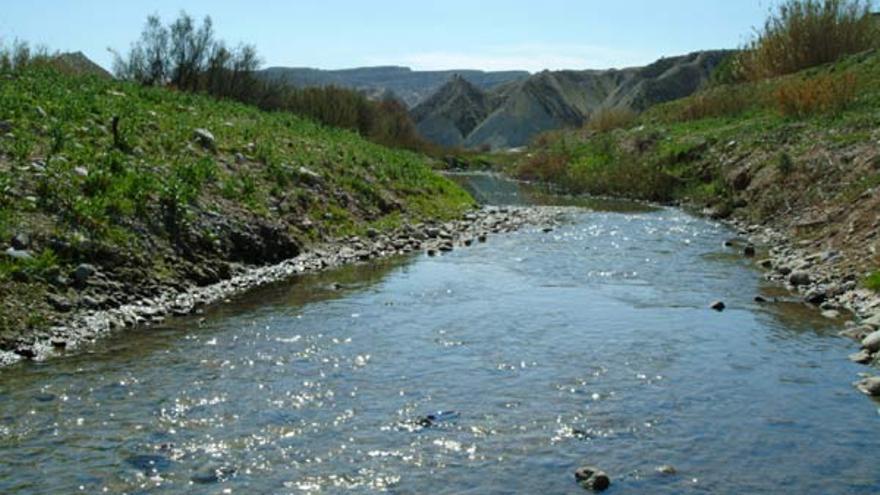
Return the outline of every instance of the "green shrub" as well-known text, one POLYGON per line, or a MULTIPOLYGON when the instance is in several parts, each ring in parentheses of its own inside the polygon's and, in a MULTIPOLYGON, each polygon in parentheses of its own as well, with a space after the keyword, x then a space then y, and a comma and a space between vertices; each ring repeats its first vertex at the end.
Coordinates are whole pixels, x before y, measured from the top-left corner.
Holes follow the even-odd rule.
POLYGON ((880 292, 880 271, 876 271, 867 277, 864 282, 865 287, 876 292, 880 292))

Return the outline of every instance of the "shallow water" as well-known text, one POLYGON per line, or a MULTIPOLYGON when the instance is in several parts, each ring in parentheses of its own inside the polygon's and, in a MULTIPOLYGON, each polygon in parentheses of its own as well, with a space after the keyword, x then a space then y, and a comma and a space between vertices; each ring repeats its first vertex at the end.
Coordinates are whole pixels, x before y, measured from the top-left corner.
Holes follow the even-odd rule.
POLYGON ((435 258, 417 256, 344 269, 262 289, 198 318, 181 320, 168 327, 129 332, 96 345, 89 353, 6 369, 0 375, 0 493, 374 493, 582 493, 572 474, 582 464, 596 464, 613 476, 612 493, 880 493, 878 406, 850 386, 862 369, 845 360, 853 344, 835 336, 838 326, 798 304, 756 305, 753 296, 776 289, 762 286, 760 272, 722 246, 731 233, 722 227, 675 210, 595 205, 570 213, 570 222, 548 234, 533 228, 435 258), (440 411, 453 411, 425 429, 417 420, 440 411), (706 308, 715 299, 725 300, 729 310, 719 314, 706 308), (659 465, 675 466, 675 476, 656 473, 659 465))

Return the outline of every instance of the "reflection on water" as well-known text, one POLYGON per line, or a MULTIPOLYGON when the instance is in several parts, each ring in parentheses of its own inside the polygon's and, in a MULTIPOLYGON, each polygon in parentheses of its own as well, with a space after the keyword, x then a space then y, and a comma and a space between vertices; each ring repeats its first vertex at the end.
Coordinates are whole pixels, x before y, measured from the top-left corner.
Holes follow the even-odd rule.
POLYGON ((258 291, 200 317, 130 333, 99 343, 89 354, 12 368, 0 374, 0 493, 554 493, 581 493, 571 473, 581 464, 597 464, 613 476, 615 493, 879 493, 877 407, 849 386, 860 369, 843 359, 852 344, 834 337, 837 327, 800 306, 754 303, 756 294, 773 295, 748 262, 725 251, 726 229, 672 209, 618 211, 573 209, 569 223, 547 234, 537 229, 491 238, 490 242, 434 258, 416 256, 304 278, 258 291), (730 309, 720 314, 706 308, 713 299, 723 299, 730 309), (679 474, 662 476, 655 469, 670 464, 679 474))
POLYGON ((445 175, 470 192, 480 204, 502 206, 514 206, 535 205, 580 207, 598 211, 625 213, 633 213, 657 211, 656 207, 643 203, 618 199, 583 196, 562 195, 552 191, 548 185, 516 181, 493 173, 484 172, 464 173, 449 172, 445 175))

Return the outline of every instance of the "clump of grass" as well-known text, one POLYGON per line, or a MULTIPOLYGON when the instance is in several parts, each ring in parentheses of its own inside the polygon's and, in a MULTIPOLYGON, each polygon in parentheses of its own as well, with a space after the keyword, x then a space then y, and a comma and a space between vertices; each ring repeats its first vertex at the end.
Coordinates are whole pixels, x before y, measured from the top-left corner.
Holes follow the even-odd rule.
POLYGON ((59 264, 59 260, 56 254, 52 250, 47 248, 35 256, 23 259, 12 259, 5 257, 0 261, 0 282, 10 278, 18 278, 28 281, 39 280, 48 281, 49 277, 57 273, 59 264))
POLYGON ((848 72, 840 75, 824 74, 805 79, 795 79, 782 82, 774 92, 774 98, 777 108, 781 114, 787 117, 803 118, 815 114, 835 114, 844 110, 854 102, 858 93, 857 77, 854 73, 848 72))
POLYGON ((867 288, 876 292, 880 292, 880 271, 876 271, 868 276, 864 281, 864 286, 867 288))
POLYGON ((794 168, 794 162, 790 154, 786 152, 781 152, 778 156, 776 165, 779 172, 784 176, 788 176, 793 172, 794 168))
POLYGON ((602 133, 609 132, 616 129, 623 129, 631 127, 636 121, 638 114, 630 108, 616 107, 614 108, 603 108, 594 113, 590 118, 586 125, 587 129, 595 132, 602 133))
POLYGON ((755 81, 794 73, 807 68, 833 62, 845 55, 861 52, 878 46, 878 24, 871 12, 871 2, 864 0, 786 0, 770 15, 754 40, 748 44, 738 60, 739 70, 746 79, 755 81))

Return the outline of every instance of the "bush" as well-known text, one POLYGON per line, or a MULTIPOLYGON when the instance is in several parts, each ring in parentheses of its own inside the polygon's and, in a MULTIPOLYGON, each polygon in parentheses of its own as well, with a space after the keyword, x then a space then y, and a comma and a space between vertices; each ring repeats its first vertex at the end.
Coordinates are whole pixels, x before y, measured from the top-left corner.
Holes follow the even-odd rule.
POLYGON ((636 112, 628 108, 602 108, 592 115, 586 125, 587 129, 593 131, 601 133, 608 132, 617 129, 628 128, 632 126, 636 120, 637 116, 636 112))
POLYGON ((865 278, 864 285, 865 287, 876 292, 880 292, 880 271, 877 271, 865 278))
POLYGON ((782 82, 773 94, 778 109, 784 116, 800 118, 815 114, 834 114, 843 111, 855 101, 858 87, 857 79, 854 73, 847 73, 840 75, 820 75, 807 79, 800 80, 798 79, 782 82))
POLYGON ((786 0, 769 17, 755 39, 747 45, 739 58, 739 68, 745 78, 755 81, 793 73, 811 67, 832 62, 846 55, 860 52, 878 46, 878 24, 870 12, 871 3, 866 0, 786 0))
POLYGON ((521 179, 558 183, 562 182, 567 173, 570 157, 566 154, 558 151, 542 150, 535 153, 518 167, 517 174, 521 179))
POLYGON ((712 88, 696 94, 683 101, 681 107, 671 115, 674 121, 691 121, 707 118, 724 117, 738 115, 760 103, 756 90, 751 85, 726 85, 712 88))

